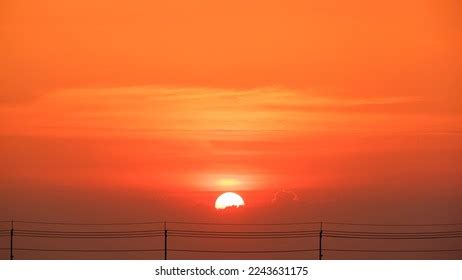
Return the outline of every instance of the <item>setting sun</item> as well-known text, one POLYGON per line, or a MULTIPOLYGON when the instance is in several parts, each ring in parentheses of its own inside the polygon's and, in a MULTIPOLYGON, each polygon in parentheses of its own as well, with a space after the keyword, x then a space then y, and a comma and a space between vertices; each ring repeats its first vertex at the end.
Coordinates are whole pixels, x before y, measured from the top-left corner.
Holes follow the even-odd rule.
POLYGON ((237 207, 244 206, 245 204, 243 198, 239 195, 235 193, 231 192, 227 192, 222 194, 216 199, 215 206, 216 209, 224 209, 228 207, 237 207))

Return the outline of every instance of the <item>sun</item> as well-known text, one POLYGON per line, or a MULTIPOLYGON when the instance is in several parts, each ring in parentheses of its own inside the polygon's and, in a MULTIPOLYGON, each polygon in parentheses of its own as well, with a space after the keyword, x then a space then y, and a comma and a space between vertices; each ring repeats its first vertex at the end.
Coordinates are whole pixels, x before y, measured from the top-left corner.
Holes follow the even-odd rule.
POLYGON ((237 207, 244 206, 245 204, 243 198, 239 195, 233 192, 226 192, 222 194, 216 199, 215 206, 215 208, 221 210, 219 209, 224 209, 228 207, 237 207))

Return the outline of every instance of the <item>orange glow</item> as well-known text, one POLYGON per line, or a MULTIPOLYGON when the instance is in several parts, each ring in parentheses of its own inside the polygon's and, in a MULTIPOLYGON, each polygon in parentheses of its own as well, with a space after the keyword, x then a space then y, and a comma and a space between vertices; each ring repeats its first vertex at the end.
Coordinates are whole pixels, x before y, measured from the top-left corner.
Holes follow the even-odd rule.
POLYGON ((240 182, 238 180, 231 178, 225 178, 218 180, 217 185, 218 185, 222 187, 234 187, 240 185, 240 182))
MULTIPOLYGON (((297 201, 282 195, 277 205, 303 205, 312 194, 322 190, 328 194, 319 203, 330 200, 329 195, 349 193, 347 189, 359 187, 361 196, 393 186, 405 193, 437 192, 440 185, 460 191, 462 168, 462 39, 460 15, 462 0, 409 0, 367 1, 353 0, 179 1, 40 0, 1 0, 0 12, 0 188, 23 189, 25 194, 44 188, 107 189, 130 193, 147 192, 161 196, 165 194, 190 197, 186 192, 197 192, 197 202, 210 206, 216 192, 235 191, 244 194, 250 207, 262 201, 271 205, 275 193, 287 189, 296 193, 297 201), (204 193, 210 194, 205 203, 201 200, 204 193)), ((0 194, 0 206, 9 198, 0 194)), ((16 199, 28 204, 34 199, 16 199)))

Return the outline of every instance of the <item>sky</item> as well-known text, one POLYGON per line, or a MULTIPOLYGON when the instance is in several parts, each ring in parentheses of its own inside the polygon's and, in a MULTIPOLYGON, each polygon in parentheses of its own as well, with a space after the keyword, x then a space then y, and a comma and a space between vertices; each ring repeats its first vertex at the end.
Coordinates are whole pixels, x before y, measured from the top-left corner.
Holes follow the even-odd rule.
POLYGON ((460 220, 462 193, 462 57, 461 2, 456 0, 384 1, 208 1, 115 1, 1 0, 0 5, 0 169, 0 220, 105 221, 138 220, 288 221, 315 220, 406 223, 419 222, 452 222, 460 220), (224 216, 213 209, 216 196, 225 191, 235 191, 244 197, 246 207, 237 214, 224 216))

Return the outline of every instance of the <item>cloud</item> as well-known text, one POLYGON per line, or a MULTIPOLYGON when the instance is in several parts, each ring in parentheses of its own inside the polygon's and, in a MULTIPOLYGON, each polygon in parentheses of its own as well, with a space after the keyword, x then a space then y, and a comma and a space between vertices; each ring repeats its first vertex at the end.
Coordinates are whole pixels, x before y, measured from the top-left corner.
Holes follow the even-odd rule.
POLYGON ((295 192, 289 190, 283 189, 281 189, 274 194, 272 201, 273 204, 278 205, 285 205, 298 202, 299 201, 299 197, 298 196, 295 192))
POLYGON ((382 106, 385 110, 398 104, 407 104, 416 100, 408 97, 368 98, 333 98, 321 97, 323 89, 319 88, 307 91, 276 87, 265 87, 244 89, 201 87, 146 86, 95 88, 81 88, 52 91, 26 104, 6 105, 0 106, 0 115, 6 119, 15 120, 3 128, 8 133, 22 132, 40 134, 69 134, 81 136, 135 135, 149 137, 163 135, 174 136, 184 139, 186 135, 207 140, 246 141, 250 140, 266 141, 281 134, 294 135, 316 131, 334 131, 343 130, 352 123, 357 127, 369 125, 367 119, 355 114, 361 111, 371 114, 375 114, 372 109, 382 106), (254 138, 261 135, 260 139, 254 138))

